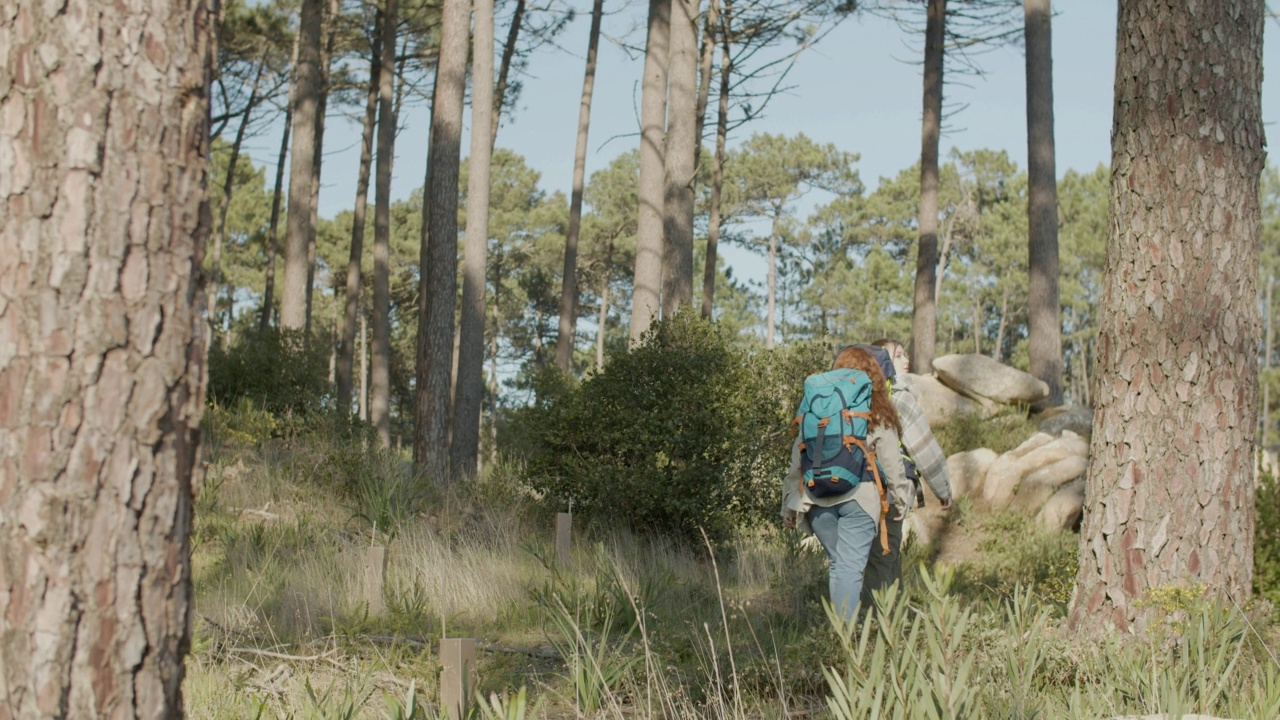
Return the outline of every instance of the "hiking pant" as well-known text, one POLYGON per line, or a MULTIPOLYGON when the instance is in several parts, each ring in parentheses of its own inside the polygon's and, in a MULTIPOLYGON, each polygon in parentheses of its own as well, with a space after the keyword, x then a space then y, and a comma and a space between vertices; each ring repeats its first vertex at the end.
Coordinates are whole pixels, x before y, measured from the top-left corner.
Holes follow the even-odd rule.
POLYGON ((902 573, 901 549, 903 536, 903 520, 893 520, 896 510, 891 508, 886 522, 890 554, 885 555, 877 537, 867 560, 860 599, 864 609, 871 611, 875 609, 872 592, 901 581, 902 573))
POLYGON ((808 513, 808 520, 815 534, 824 548, 829 558, 829 592, 831 603, 845 619, 851 621, 855 618, 868 556, 877 537, 876 522, 856 501, 848 501, 832 507, 812 507, 808 513))

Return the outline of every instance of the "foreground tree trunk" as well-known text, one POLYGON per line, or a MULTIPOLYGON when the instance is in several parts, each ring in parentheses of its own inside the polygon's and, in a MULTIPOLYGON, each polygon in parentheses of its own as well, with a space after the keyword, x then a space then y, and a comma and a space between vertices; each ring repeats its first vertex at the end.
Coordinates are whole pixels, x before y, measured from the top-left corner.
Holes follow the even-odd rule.
POLYGON ((203 0, 148 0, 132 3, 132 13, 86 11, 86 4, 9 3, 0 58, 10 71, 0 81, 0 102, 6 118, 0 134, 0 292, 0 473, 0 715, 7 717, 180 718, 183 658, 189 647, 192 591, 189 540, 200 416, 203 406, 205 345, 198 277, 211 221, 207 198, 209 40, 212 19, 203 0))
POLYGON ((308 249, 313 200, 312 185, 315 173, 317 117, 323 92, 322 60, 321 56, 324 7, 323 0, 302 0, 299 24, 299 44, 293 93, 294 110, 286 227, 284 270, 280 322, 282 329, 303 329, 307 321, 307 282, 309 274, 308 249))
POLYGON ((449 448, 450 405, 456 293, 458 179, 471 4, 469 0, 443 0, 440 52, 432 105, 432 116, 425 187, 420 262, 419 323, 417 340, 414 465, 438 483, 447 480, 449 448))
POLYGON ((659 314, 662 275, 664 186, 664 152, 666 125, 667 68, 671 7, 672 0, 650 0, 641 104, 641 136, 639 152, 640 177, 637 191, 638 205, 635 266, 630 331, 630 344, 635 346, 659 314))
POLYGON ((384 0, 379 91, 375 193, 373 300, 373 325, 369 380, 368 416, 384 448, 390 446, 390 198, 397 117, 395 106, 395 54, 398 18, 398 0, 384 0))
POLYGON ((1069 622, 1076 628, 1098 627, 1104 620, 1123 630, 1147 625, 1138 602, 1150 589, 1171 584, 1205 585, 1212 595, 1245 605, 1251 594, 1253 535, 1253 459, 1258 389, 1257 360, 1260 332, 1256 292, 1260 229, 1259 180, 1265 157, 1260 102, 1264 6, 1250 0, 1224 0, 1192 10, 1181 4, 1140 0, 1123 0, 1119 5, 1110 205, 1113 233, 1107 255, 1100 310, 1094 424, 1078 576, 1069 622))
POLYGON ((467 214, 461 320, 458 337, 458 356, 450 462, 452 468, 460 477, 471 477, 477 473, 482 404, 484 392, 484 358, 486 271, 490 200, 492 144, 491 128, 494 123, 494 0, 474 0, 472 120, 470 143, 470 171, 467 195, 467 214))
MULTIPOLYGON (((265 242, 266 265, 261 313, 259 320, 259 329, 265 332, 270 326, 275 305, 274 295, 278 249, 278 230, 283 191, 283 184, 286 161, 288 154, 293 116, 293 103, 295 83, 291 82, 286 101, 281 139, 276 168, 268 233, 265 242)), ((301 33, 295 33, 291 58, 291 67, 296 69, 301 33)))
POLYGON ((692 304, 694 191, 693 182, 699 141, 697 112, 698 28, 699 0, 672 0, 668 70, 668 120, 667 143, 664 160, 665 168, 662 306, 664 315, 670 317, 681 307, 692 304))
POLYGON ((935 292, 938 255, 937 242, 938 220, 939 150, 943 93, 944 54, 946 0, 928 0, 924 65, 921 182, 918 225, 919 233, 912 325, 911 365, 916 373, 930 373, 935 354, 937 313, 935 292))
POLYGON ((572 183, 570 212, 568 222, 562 280, 562 291, 559 310, 560 314, 556 350, 556 364, 567 373, 573 370, 573 353, 576 331, 577 307, 577 248, 580 230, 585 179, 585 167, 590 119, 590 111, 594 85, 597 53, 604 0, 594 0, 580 106, 572 183))
POLYGON ((1045 402, 1052 407, 1063 402, 1063 373, 1059 286, 1058 218, 1056 184, 1052 72, 1051 0, 1024 0, 1025 26, 1027 122, 1028 135, 1029 315, 1029 368, 1031 373, 1049 386, 1049 397, 1045 402))
POLYGON ((362 125, 361 152, 356 187, 350 250, 346 274, 343 321, 337 352, 336 383, 337 407, 344 412, 350 412, 354 385, 355 349, 362 281, 362 268, 369 182, 373 160, 373 149, 381 75, 381 44, 383 13, 379 9, 376 13, 375 36, 371 46, 369 81, 367 86, 365 112, 362 125))

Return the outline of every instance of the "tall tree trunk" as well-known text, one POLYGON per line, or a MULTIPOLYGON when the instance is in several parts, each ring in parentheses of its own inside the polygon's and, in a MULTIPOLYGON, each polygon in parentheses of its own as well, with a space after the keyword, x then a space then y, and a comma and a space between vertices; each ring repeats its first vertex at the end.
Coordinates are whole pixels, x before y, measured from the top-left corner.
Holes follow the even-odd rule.
POLYGON ((778 247, 780 232, 781 208, 776 208, 772 223, 767 252, 767 305, 766 328, 766 348, 771 349, 775 347, 775 326, 777 286, 777 266, 778 247))
POLYGON ((981 346, 982 332, 981 314, 982 306, 980 301, 975 301, 972 310, 972 331, 974 343, 974 354, 982 354, 981 346))
POLYGON ((318 256, 317 249, 318 211, 323 163, 323 151, 328 99, 330 92, 331 68, 334 51, 341 0, 329 0, 325 23, 325 41, 321 56, 321 94, 316 114, 314 162, 312 166, 310 216, 310 220, 307 226, 307 269, 305 299, 305 323, 306 335, 309 343, 313 321, 313 305, 318 256))
MULTIPOLYGON (((270 327, 274 306, 274 294, 278 246, 278 229, 286 161, 290 144, 290 138, 293 121, 294 101, 296 82, 291 81, 286 102, 282 134, 275 175, 268 235, 265 241, 266 268, 265 272, 263 302, 259 325, 260 331, 265 331, 270 327)), ((295 33, 291 58, 291 68, 296 69, 301 33, 295 33)))
POLYGON ((458 180, 464 93, 468 50, 470 0, 443 0, 439 60, 433 96, 428 164, 425 184, 420 265, 419 322, 417 343, 414 464, 436 482, 448 480, 450 405, 457 263, 457 222, 458 180))
POLYGON ((703 30, 699 52, 697 95, 695 114, 696 124, 695 165, 701 164, 701 147, 705 129, 706 113, 709 101, 710 84, 712 79, 717 33, 720 27, 720 15, 719 0, 709 0, 708 10, 704 18, 703 30))
POLYGON ((916 373, 931 373, 935 351, 937 315, 935 290, 938 258, 937 239, 938 217, 939 151, 942 105, 946 0, 928 0, 924 64, 921 183, 918 226, 919 236, 912 325, 911 365, 916 373))
POLYGON ((208 89, 212 16, 204 0, 147 0, 133 3, 130 12, 100 12, 94 6, 19 2, 6 5, 0 104, 7 109, 0 165, 4 199, 0 206, 0 267, 0 438, 0 650, 0 713, 6 717, 181 717, 184 658, 190 646, 192 584, 189 541, 203 403, 206 329, 198 280, 211 223, 208 195, 208 89), (140 42, 138 17, 146 17, 146 41, 140 42))
POLYGON ((526 0, 517 0, 507 38, 505 42, 498 72, 498 77, 493 99, 493 113, 494 120, 490 129, 490 145, 494 146, 500 123, 502 109, 505 103, 505 98, 510 70, 514 57, 517 43, 526 9, 526 0))
POLYGON ((665 316, 673 316, 680 307, 692 304, 694 191, 693 186, 698 145, 697 126, 697 21, 699 13, 699 0, 671 0, 670 51, 668 65, 668 125, 665 167, 663 267, 662 307, 665 316))
POLYGON ((1050 406, 1062 405, 1063 396, 1062 342, 1059 297, 1059 256, 1057 230, 1058 221, 1055 160, 1051 34, 1051 0, 1025 0, 1026 91, 1028 140, 1029 309, 1029 371, 1049 386, 1049 396, 1044 402, 1050 406))
POLYGON ((383 15, 380 9, 376 12, 375 35, 371 49, 369 78, 366 95, 366 106, 362 126, 361 153, 357 179, 350 250, 346 276, 342 330, 338 346, 336 381, 336 396, 338 408, 345 412, 350 412, 354 384, 353 373, 355 346, 362 286, 362 265, 369 182, 373 157, 373 148, 380 84, 381 50, 383 15))
POLYGON ((722 52, 715 152, 712 169, 712 182, 709 212, 708 235, 705 263, 701 316, 706 319, 711 319, 713 315, 715 285, 717 274, 717 252, 722 220, 722 209, 723 170, 726 151, 729 95, 731 84, 732 64, 730 27, 732 6, 731 0, 725 0, 721 23, 722 52))
POLYGON ((324 9, 323 0, 301 0, 298 53, 293 91, 293 132, 290 167, 289 200, 287 207, 284 270, 280 320, 282 328, 294 330, 303 329, 307 322, 307 284, 309 272, 308 251, 313 200, 312 187, 315 164, 320 161, 315 155, 317 146, 316 137, 317 117, 323 92, 323 79, 321 66, 322 32, 324 9))
POLYGON ((398 17, 398 0, 384 0, 379 91, 375 193, 374 250, 372 341, 370 377, 369 418, 384 448, 389 447, 391 438, 390 403, 390 198, 397 118, 394 106, 395 86, 395 54, 398 17))
POLYGON ((368 409, 368 346, 367 313, 361 311, 360 315, 359 342, 359 354, 360 358, 359 369, 360 375, 359 379, 358 414, 359 419, 367 422, 369 418, 368 409))
POLYGON ((1002 362, 1004 353, 1005 333, 1007 328, 1008 314, 1009 291, 1007 289, 1002 292, 1000 311, 1000 319, 998 324, 996 340, 992 352, 992 358, 998 362, 1002 362))
POLYGON ((608 319, 609 299, 609 278, 611 266, 613 246, 613 240, 609 239, 606 251, 606 269, 602 277, 599 295, 600 299, 598 318, 598 327, 596 341, 596 361, 595 368, 598 373, 603 368, 605 339, 608 319))
POLYGON ((594 0, 590 26, 588 47, 580 105, 569 215, 562 278, 562 290, 559 310, 560 314, 556 350, 556 361, 559 367, 566 372, 572 372, 577 313, 577 251, 581 221, 590 112, 595 77, 598 43, 604 0, 594 0))
POLYGON ((1119 3, 1110 208, 1112 235, 1103 279, 1099 321, 1095 415, 1077 581, 1069 623, 1080 630, 1110 623, 1122 630, 1147 627, 1149 611, 1137 603, 1150 589, 1173 584, 1204 585, 1211 596, 1245 605, 1252 593, 1254 437, 1258 397, 1259 310, 1256 302, 1260 229, 1259 180, 1265 157, 1260 104, 1264 5, 1247 0, 1228 0, 1196 7, 1149 0, 1123 0, 1119 3))
POLYGON ((631 346, 637 345, 660 311, 660 295, 662 279, 664 183, 664 154, 666 127, 667 63, 669 52, 669 37, 672 0, 650 0, 641 104, 641 136, 639 154, 638 212, 630 339, 631 346))
POLYGON ((220 281, 220 269, 222 249, 226 230, 226 222, 234 190, 235 173, 248 126, 252 116, 252 110, 257 106, 259 85, 267 62, 263 57, 256 70, 249 97, 235 135, 223 184, 222 201, 213 235, 213 242, 208 283, 207 319, 211 327, 216 327, 217 309, 217 294, 220 281))
POLYGON ((494 77, 494 0, 474 0, 472 111, 463 287, 460 330, 457 338, 458 358, 450 464, 460 477, 474 476, 477 471, 484 383, 483 362, 484 358, 486 271, 490 200, 492 144, 494 77))

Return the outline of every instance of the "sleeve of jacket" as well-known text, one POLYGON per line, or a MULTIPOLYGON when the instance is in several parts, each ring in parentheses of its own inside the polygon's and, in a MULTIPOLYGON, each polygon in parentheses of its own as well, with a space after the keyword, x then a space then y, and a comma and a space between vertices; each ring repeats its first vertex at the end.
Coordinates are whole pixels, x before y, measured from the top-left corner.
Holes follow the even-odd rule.
POLYGON ((890 426, 874 429, 868 436, 869 443, 875 451, 878 464, 882 474, 882 479, 891 494, 896 511, 899 516, 905 515, 909 507, 908 503, 914 499, 914 493, 911 483, 906 477, 899 445, 899 436, 890 426))
POLYGON ((946 456, 934 436, 922 408, 913 393, 905 389, 892 393, 903 429, 903 444, 912 457, 921 476, 939 499, 945 502, 952 498, 952 491, 946 466, 946 456))

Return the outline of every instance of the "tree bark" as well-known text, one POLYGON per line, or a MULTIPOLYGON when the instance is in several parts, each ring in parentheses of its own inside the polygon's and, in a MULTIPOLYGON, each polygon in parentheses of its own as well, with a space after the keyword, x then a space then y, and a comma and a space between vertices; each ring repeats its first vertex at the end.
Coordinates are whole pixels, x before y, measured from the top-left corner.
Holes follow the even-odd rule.
POLYGON ((701 145, 705 129, 706 113, 709 102, 709 94, 713 71, 717 36, 720 26, 720 15, 719 0, 709 0, 708 9, 704 18, 703 29, 699 54, 697 92, 697 99, 695 113, 696 124, 695 165, 701 164, 701 145))
MULTIPOLYGON (((722 221, 723 170, 726 151, 728 118, 732 68, 731 41, 730 27, 732 6, 731 0, 726 0, 721 18, 722 57, 721 61, 715 154, 713 160, 711 193, 709 211, 708 236, 705 263, 701 315, 705 320, 713 317, 715 283, 717 276, 717 265, 718 243, 722 221)), ((716 0, 712 0, 712 5, 716 5, 716 0)))
POLYGON ((1260 2, 1229 0, 1197 7, 1147 0, 1123 0, 1119 6, 1110 196, 1111 236, 1102 286, 1096 366, 1095 415, 1077 582, 1068 622, 1078 630, 1110 624, 1122 630, 1147 628, 1149 619, 1138 603, 1151 589, 1174 584, 1204 586, 1210 596, 1245 604, 1252 593, 1254 432, 1258 398, 1259 311, 1256 300, 1260 228, 1259 179, 1264 163, 1264 134, 1260 106, 1264 7, 1260 2))
POLYGON ((307 285, 309 266, 307 255, 313 204, 312 187, 315 163, 317 115, 323 91, 321 63, 322 30, 324 10, 323 0, 301 0, 299 27, 299 42, 293 93, 293 130, 286 224, 284 281, 282 290, 280 322, 282 329, 304 329, 307 321, 307 285))
POLYGON ((416 373, 417 378, 413 464, 435 482, 446 482, 448 475, 452 347, 455 329, 454 314, 456 300, 458 175, 469 30, 470 0, 443 0, 439 60, 434 91, 424 199, 416 373))
POLYGON ((380 69, 375 190, 375 203, 372 341, 368 413, 382 446, 391 447, 390 409, 390 198, 397 118, 393 104, 395 100, 395 53, 398 18, 398 0, 384 0, 384 15, 381 65, 380 69))
POLYGON ((638 210, 630 340, 632 347, 638 344, 660 312, 660 296, 662 279, 664 182, 664 153, 666 129, 667 68, 672 0, 650 0, 641 104, 641 138, 639 152, 638 210))
POLYGON ((1063 398, 1063 375, 1059 283, 1058 223, 1055 156, 1052 67, 1051 0, 1025 0, 1026 91, 1028 142, 1028 184, 1029 272, 1028 286, 1029 336, 1029 372, 1049 385, 1049 397, 1043 402, 1049 406, 1061 405, 1063 398))
POLYGON ((494 80, 494 0, 474 0, 472 114, 463 289, 460 328, 458 340, 458 358, 450 464, 459 477, 472 477, 477 473, 480 433, 480 422, 485 382, 483 368, 484 357, 486 273, 491 174, 494 80))
POLYGON ((368 346, 367 313, 361 311, 360 315, 359 342, 359 353, 360 359, 359 368, 360 374, 359 379, 358 416, 361 421, 368 421, 368 346))
POLYGON ((208 200, 208 84, 212 59, 210 6, 201 0, 149 0, 132 4, 132 12, 101 12, 89 4, 9 3, 5 12, 0 101, 5 119, 0 131, 0 324, 0 497, 0 713, 6 717, 182 717, 183 658, 190 646, 192 584, 189 544, 205 377, 206 332, 198 279, 212 220, 208 200))
POLYGON ((1268 372, 1264 377, 1263 391, 1262 428, 1259 445, 1265 448, 1267 443, 1267 432, 1269 428, 1270 389, 1269 374, 1272 358, 1272 350, 1274 345, 1273 322, 1273 290, 1275 282, 1274 277, 1269 277, 1267 281, 1264 304, 1265 316, 1265 326, 1263 350, 1263 369, 1268 372))
POLYGON ((939 146, 943 92, 944 51, 946 0, 928 0, 925 43, 920 202, 918 223, 919 236, 912 325, 911 365, 916 373, 931 373, 935 350, 937 315, 935 290, 937 266, 939 146))
POLYGON ((603 7, 603 0, 594 0, 592 12, 588 47, 580 105, 571 195, 571 202, 568 222, 562 279, 559 326, 556 350, 556 360, 559 367, 566 372, 572 372, 578 296, 577 285, 577 249, 580 233, 591 104, 594 85, 598 44, 603 7))
POLYGON ((323 152, 328 100, 330 92, 331 68, 337 32, 338 17, 341 9, 339 0, 329 0, 325 20, 325 40, 321 55, 321 92, 316 114, 314 159, 310 187, 310 219, 307 225, 307 270, 305 292, 305 327, 307 342, 311 339, 313 323, 313 305, 318 257, 317 248, 318 211, 323 163, 323 152))
POLYGON ((354 359, 362 280, 362 267, 369 180, 370 180, 380 85, 381 51, 383 15, 380 9, 376 12, 375 35, 371 49, 369 78, 366 95, 366 104, 362 127, 360 160, 357 178, 350 251, 346 275, 342 331, 338 345, 336 379, 336 398, 338 409, 350 413, 354 383, 354 359))
POLYGON ((668 123, 666 153, 664 158, 665 170, 662 309, 665 316, 670 317, 681 307, 692 305, 694 191, 693 186, 698 145, 697 94, 698 48, 697 37, 699 0, 671 0, 670 51, 668 65, 668 123))
MULTIPOLYGON (((265 272, 263 302, 259 325, 260 331, 266 331, 270 326, 275 301, 274 296, 276 265, 278 249, 278 229, 286 161, 290 144, 290 138, 293 121, 294 99, 296 83, 291 81, 286 101, 282 134, 276 169, 268 235, 265 241, 266 268, 265 272)), ((295 33, 290 66, 296 69, 301 33, 295 33)))

